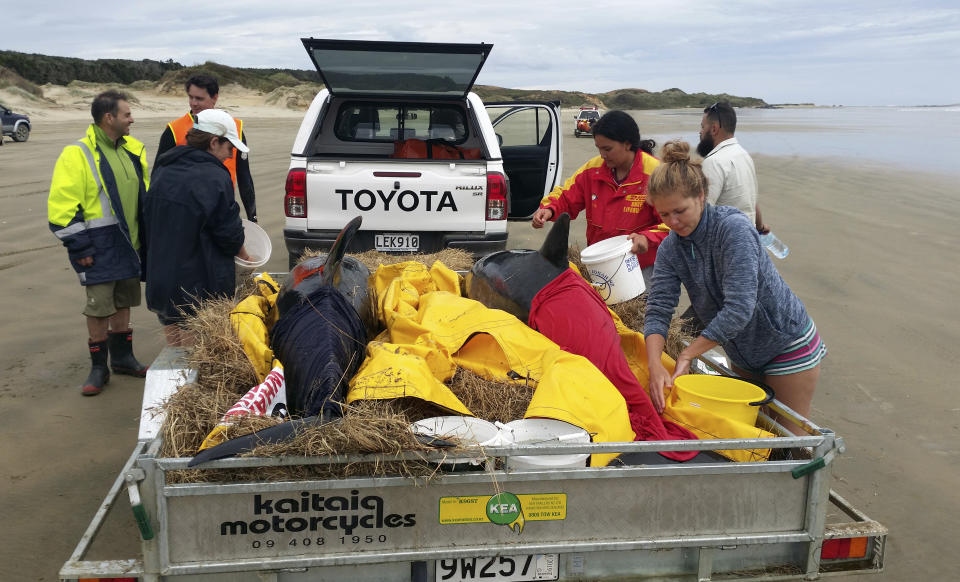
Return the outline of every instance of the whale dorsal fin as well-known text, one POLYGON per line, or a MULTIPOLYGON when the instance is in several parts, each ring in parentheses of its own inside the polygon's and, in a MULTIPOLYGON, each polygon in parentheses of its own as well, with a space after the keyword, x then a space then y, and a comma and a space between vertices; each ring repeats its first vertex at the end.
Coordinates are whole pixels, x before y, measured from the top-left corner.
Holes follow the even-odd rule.
POLYGON ((568 213, 562 213, 555 221, 538 253, 544 257, 547 261, 558 268, 565 269, 568 265, 568 243, 570 218, 568 213))
POLYGON ((328 256, 324 265, 321 277, 322 284, 332 286, 336 284, 337 275, 339 274, 339 266, 353 237, 359 229, 362 222, 362 217, 358 216, 348 222, 341 231, 331 248, 328 256))

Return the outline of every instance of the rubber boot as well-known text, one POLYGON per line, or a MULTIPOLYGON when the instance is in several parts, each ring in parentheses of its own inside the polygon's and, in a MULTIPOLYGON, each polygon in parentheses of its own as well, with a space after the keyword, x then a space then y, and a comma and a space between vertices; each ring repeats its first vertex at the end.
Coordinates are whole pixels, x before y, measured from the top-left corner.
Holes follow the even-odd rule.
POLYGON ((91 356, 92 366, 91 370, 82 388, 82 394, 85 396, 94 396, 100 393, 105 385, 109 382, 110 375, 110 371, 107 364, 108 358, 108 342, 105 340, 97 342, 88 342, 89 351, 91 356))
POLYGON ((132 330, 129 329, 125 331, 111 331, 108 335, 109 342, 110 362, 113 373, 140 377, 145 377, 147 372, 148 366, 143 365, 134 357, 132 347, 132 330))

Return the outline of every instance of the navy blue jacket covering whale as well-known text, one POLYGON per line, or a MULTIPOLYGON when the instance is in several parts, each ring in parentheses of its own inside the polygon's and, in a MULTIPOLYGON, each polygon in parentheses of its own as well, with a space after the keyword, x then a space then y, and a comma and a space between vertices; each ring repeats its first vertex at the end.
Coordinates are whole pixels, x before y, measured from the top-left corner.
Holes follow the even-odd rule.
POLYGON ((369 322, 372 312, 368 289, 369 269, 357 260, 342 256, 350 240, 359 228, 362 218, 356 217, 344 228, 322 265, 320 257, 303 262, 292 270, 278 297, 279 318, 271 333, 271 342, 274 353, 284 367, 289 410, 295 415, 310 416, 322 414, 326 420, 341 416, 340 404, 345 396, 347 384, 363 361, 367 339, 365 319, 369 322))
POLYGON ((240 437, 202 451, 191 460, 189 466, 246 452, 262 444, 284 442, 309 426, 317 426, 342 417, 341 407, 348 383, 363 361, 368 335, 372 329, 373 313, 367 283, 370 273, 367 267, 355 259, 344 256, 347 246, 361 225, 361 218, 357 217, 345 226, 327 256, 308 259, 294 268, 285 280, 277 299, 279 318, 271 332, 271 346, 284 367, 288 408, 293 415, 302 417, 240 437))

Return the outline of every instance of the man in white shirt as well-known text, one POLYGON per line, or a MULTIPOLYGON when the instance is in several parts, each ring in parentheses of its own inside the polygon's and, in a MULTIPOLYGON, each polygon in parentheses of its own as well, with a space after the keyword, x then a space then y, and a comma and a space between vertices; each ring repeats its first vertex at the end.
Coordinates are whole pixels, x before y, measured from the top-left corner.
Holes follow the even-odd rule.
POLYGON ((734 136, 737 120, 735 110, 728 102, 718 102, 704 109, 699 135, 700 139, 696 151, 703 157, 702 170, 708 181, 707 201, 715 205, 735 206, 747 215, 761 234, 770 231, 763 223, 757 203, 758 188, 755 167, 751 157, 734 136))
MULTIPOLYGON (((707 201, 714 205, 732 206, 741 210, 755 225, 761 235, 770 231, 763 223, 757 203, 758 186, 754 164, 748 152, 740 145, 734 136, 737 120, 735 110, 728 102, 717 102, 704 109, 704 114, 701 120, 697 152, 703 157, 702 170, 708 181, 707 201)), ((686 332, 699 336, 706 326, 696 315, 691 305, 680 317, 685 320, 686 332)))

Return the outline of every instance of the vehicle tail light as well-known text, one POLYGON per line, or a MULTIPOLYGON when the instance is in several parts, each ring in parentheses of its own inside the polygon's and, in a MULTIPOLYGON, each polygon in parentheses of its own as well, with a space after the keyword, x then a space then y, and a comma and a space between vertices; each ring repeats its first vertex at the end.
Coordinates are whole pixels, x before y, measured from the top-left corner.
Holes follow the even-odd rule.
POLYGON ((492 172, 487 174, 486 209, 486 220, 506 220, 508 211, 507 204, 507 185, 504 175, 500 173, 492 172))
POLYGON ((825 540, 822 546, 821 553, 821 559, 848 559, 865 558, 867 551, 868 537, 857 537, 853 538, 837 538, 825 540))
POLYGON ((285 190, 284 207, 286 217, 297 218, 303 218, 307 216, 306 181, 306 173, 304 169, 293 169, 288 172, 286 180, 285 190))

